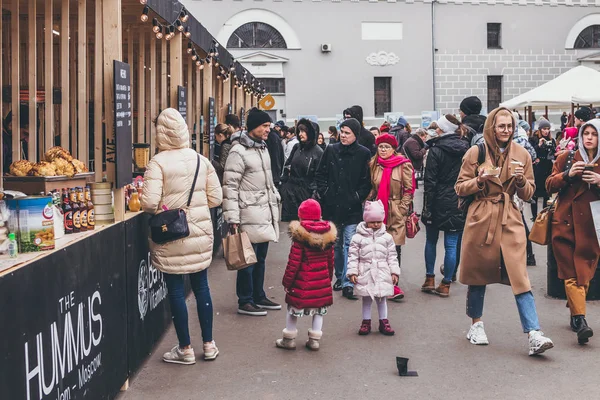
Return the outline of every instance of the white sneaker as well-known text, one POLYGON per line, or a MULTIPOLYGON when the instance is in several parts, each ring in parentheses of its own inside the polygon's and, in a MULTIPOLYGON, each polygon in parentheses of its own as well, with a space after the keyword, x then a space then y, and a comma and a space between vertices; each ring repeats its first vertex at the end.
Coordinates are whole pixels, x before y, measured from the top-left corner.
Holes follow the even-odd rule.
POLYGON ((551 339, 544 336, 544 333, 540 331, 530 331, 529 334, 529 356, 540 354, 554 347, 554 345, 551 339))
POLYGON ((170 363, 175 363, 179 364, 190 365, 195 364, 196 360, 194 351, 191 347, 187 349, 183 350, 178 347, 180 346, 175 346, 168 352, 163 355, 163 361, 170 363))
POLYGON ((487 336, 484 330, 484 325, 482 321, 480 321, 472 325, 467 335, 467 339, 469 340, 471 344, 478 345, 488 345, 489 343, 487 336))
POLYGON ((219 351, 216 345, 214 339, 212 342, 203 344, 204 356, 204 360, 212 360, 216 359, 219 354, 219 351))

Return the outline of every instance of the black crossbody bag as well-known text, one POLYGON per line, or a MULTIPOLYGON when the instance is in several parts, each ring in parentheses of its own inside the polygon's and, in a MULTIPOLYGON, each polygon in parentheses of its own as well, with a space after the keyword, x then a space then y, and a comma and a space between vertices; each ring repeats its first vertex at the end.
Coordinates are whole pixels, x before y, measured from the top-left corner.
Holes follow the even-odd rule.
MULTIPOLYGON (((151 217, 149 221, 150 231, 152 241, 158 244, 163 244, 188 237, 190 233, 185 210, 181 208, 164 211, 151 217)), ((200 165, 200 156, 198 155, 196 171, 188 199, 187 204, 187 209, 190 206, 197 179, 200 165)))

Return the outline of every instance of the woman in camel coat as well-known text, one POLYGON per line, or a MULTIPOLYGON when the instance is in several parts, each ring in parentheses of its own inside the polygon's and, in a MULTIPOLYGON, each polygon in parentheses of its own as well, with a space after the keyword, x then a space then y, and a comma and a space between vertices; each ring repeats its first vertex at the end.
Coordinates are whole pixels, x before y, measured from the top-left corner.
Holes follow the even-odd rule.
POLYGON ((462 252, 465 256, 461 258, 459 281, 469 286, 467 297, 467 315, 472 318, 473 323, 467 337, 473 344, 488 344, 481 317, 483 312, 483 301, 487 284, 496 283, 510 284, 515 295, 523 329, 529 336, 529 355, 539 354, 552 347, 552 341, 544 336, 540 330, 537 314, 526 267, 526 242, 525 231, 520 212, 512 199, 515 194, 524 201, 528 201, 534 195, 535 187, 531 156, 522 146, 512 145, 516 123, 510 111, 500 107, 489 114, 484 128, 485 148, 486 156, 483 164, 478 166, 479 146, 471 147, 464 157, 462 167, 455 188, 458 195, 462 197, 474 195, 474 200, 468 210, 462 242, 462 252))
POLYGON ((566 151, 559 156, 555 164, 551 175, 545 183, 549 194, 558 193, 558 198, 552 220, 552 245, 558 268, 558 277, 564 281, 571 317, 571 328, 576 332, 580 344, 587 343, 593 332, 586 322, 586 296, 590 281, 594 277, 600 256, 600 248, 597 240, 590 203, 600 200, 600 168, 597 163, 600 158, 598 147, 598 134, 600 130, 600 120, 594 119, 582 126, 579 135, 579 148, 574 151, 566 151), (595 164, 591 171, 584 171, 586 163, 595 164))

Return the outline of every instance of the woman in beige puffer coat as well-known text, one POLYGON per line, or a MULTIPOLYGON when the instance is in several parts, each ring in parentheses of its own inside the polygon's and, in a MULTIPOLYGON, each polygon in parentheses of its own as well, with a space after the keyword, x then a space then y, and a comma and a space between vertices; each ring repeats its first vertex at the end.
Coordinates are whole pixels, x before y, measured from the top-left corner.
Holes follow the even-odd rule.
POLYGON ((394 294, 394 286, 398 281, 400 270, 394 239, 387 231, 383 222, 385 215, 383 203, 379 200, 375 202, 366 202, 363 215, 363 221, 357 227, 356 233, 353 237, 349 249, 347 275, 354 285, 354 294, 362 296, 363 304, 363 321, 359 331, 359 335, 365 335, 371 332, 371 307, 373 299, 377 302, 380 321, 379 330, 383 335, 393 335, 394 333, 387 318, 387 305, 386 298, 394 294))
POLYGON ((141 201, 143 211, 153 215, 162 211, 164 206, 168 209, 185 208, 190 234, 186 238, 163 244, 156 244, 149 238, 152 265, 164 273, 175 327, 180 344, 162 356, 165 362, 184 364, 195 364, 195 352, 190 344, 187 310, 185 299, 183 274, 190 274, 190 281, 196 298, 204 345, 204 358, 208 360, 217 358, 218 350, 212 338, 212 304, 207 277, 207 269, 212 260, 213 242, 213 228, 209 209, 220 205, 222 201, 222 192, 216 172, 208 160, 190 148, 190 135, 186 124, 180 113, 171 107, 161 112, 156 122, 156 141, 159 153, 152 158, 147 167, 144 177, 144 185, 141 201), (198 173, 190 205, 186 207, 196 172, 198 166, 198 173))

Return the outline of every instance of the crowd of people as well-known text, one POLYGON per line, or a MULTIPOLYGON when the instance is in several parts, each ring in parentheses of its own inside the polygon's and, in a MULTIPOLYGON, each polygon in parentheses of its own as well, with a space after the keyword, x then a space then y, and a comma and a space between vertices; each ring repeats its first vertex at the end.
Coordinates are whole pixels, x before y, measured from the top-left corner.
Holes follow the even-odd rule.
POLYGON ((501 107, 481 116, 482 102, 475 96, 462 100, 458 117, 447 113, 427 127, 414 130, 403 116, 393 125, 365 128, 361 106, 345 108, 343 122, 328 129, 328 143, 316 123, 304 118, 288 128, 284 121, 273 122, 267 113, 254 108, 248 112, 245 128, 233 114, 215 128, 216 150, 212 163, 188 148, 189 134, 184 120, 174 109, 163 110, 157 119, 157 141, 160 152, 150 162, 145 175, 142 202, 144 211, 154 214, 167 209, 185 208, 190 226, 190 237, 166 244, 151 243, 152 263, 165 274, 179 344, 163 356, 164 361, 185 364, 196 362, 189 335, 182 276, 189 273, 198 306, 205 360, 217 358, 218 350, 212 336, 212 306, 206 271, 212 259, 213 239, 209 208, 221 205, 231 233, 246 232, 255 253, 256 263, 237 272, 236 289, 239 315, 260 316, 283 307, 265 295, 264 284, 269 243, 279 241, 279 221, 288 222, 292 245, 282 282, 286 295, 285 327, 275 346, 290 350, 296 348, 298 317, 312 316, 306 348, 318 351, 323 332, 323 318, 334 301, 333 291, 340 291, 347 300, 362 300, 362 320, 357 334, 364 335, 371 333, 371 306, 376 302, 381 334, 394 335, 388 316, 387 299, 398 301, 406 295, 399 285, 402 251, 407 242, 407 235, 418 178, 423 180, 423 208, 420 216, 425 232, 423 292, 449 298, 452 284, 457 280, 468 287, 466 314, 472 321, 466 338, 474 345, 489 344, 482 319, 486 286, 495 282, 512 286, 523 330, 528 335, 529 355, 541 354, 554 346, 552 341, 542 333, 526 266, 536 264, 523 207, 529 203, 535 221, 540 198, 544 208, 555 193, 551 244, 557 261, 559 278, 564 280, 570 311, 570 325, 582 345, 594 334, 586 320, 585 298, 600 256, 589 203, 600 199, 600 176, 598 138, 600 123, 589 108, 580 108, 554 138, 549 120, 539 117, 535 131, 515 112, 501 107), (445 239, 441 281, 436 282, 436 248, 441 231, 445 239))

